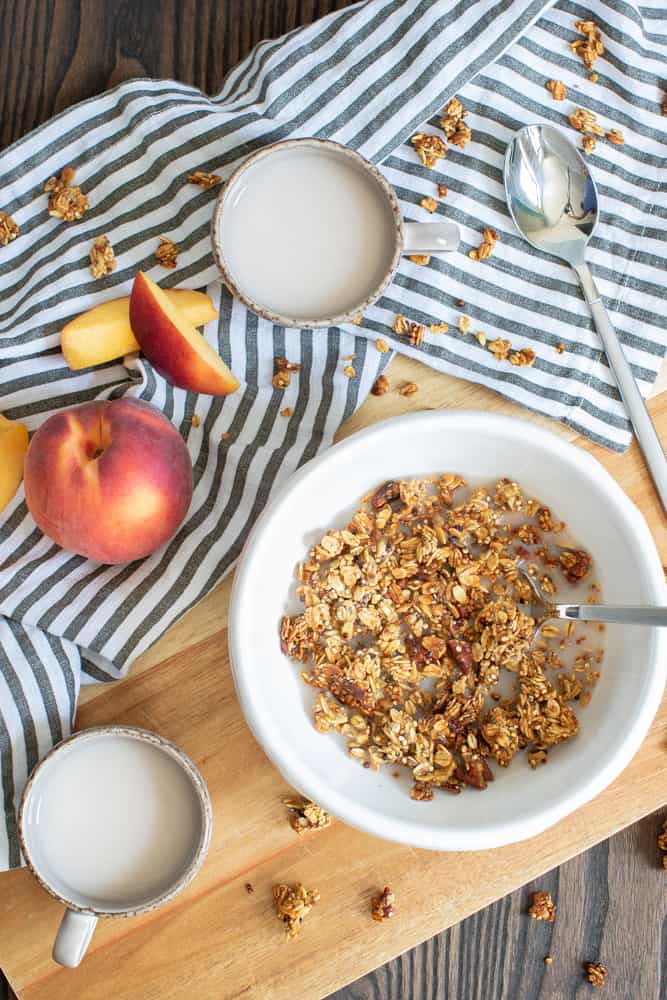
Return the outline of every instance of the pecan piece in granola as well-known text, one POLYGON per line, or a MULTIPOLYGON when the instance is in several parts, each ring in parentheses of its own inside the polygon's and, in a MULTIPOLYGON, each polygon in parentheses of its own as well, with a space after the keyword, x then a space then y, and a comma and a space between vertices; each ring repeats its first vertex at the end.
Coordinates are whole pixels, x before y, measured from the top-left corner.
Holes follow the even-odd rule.
POLYGON ((390 480, 381 485, 373 494, 370 499, 371 504, 374 509, 378 510, 394 500, 400 498, 400 484, 390 480))
POLYGON ((554 922, 556 913, 556 906, 550 893, 543 891, 537 891, 533 893, 532 903, 528 910, 528 915, 535 920, 541 921, 554 922))
POLYGON ((371 910, 372 918, 376 921, 381 922, 394 916, 395 912, 394 906, 395 902, 395 895, 389 887, 385 886, 382 892, 373 898, 371 905, 371 910))
POLYGON ((471 674, 473 667, 473 662, 472 649, 469 644, 458 639, 450 639, 447 643, 447 647, 452 658, 463 674, 471 674))

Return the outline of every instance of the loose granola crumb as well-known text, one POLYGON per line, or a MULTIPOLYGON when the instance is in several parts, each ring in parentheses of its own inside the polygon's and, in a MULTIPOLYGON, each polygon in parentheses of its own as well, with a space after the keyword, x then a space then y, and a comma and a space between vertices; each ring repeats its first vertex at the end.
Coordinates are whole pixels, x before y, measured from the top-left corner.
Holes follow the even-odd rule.
POLYGON ((560 341, 556 346, 556 350, 558 354, 561 354, 565 352, 566 348, 564 342, 560 341))
POLYGON ((595 151, 597 138, 593 135, 584 135, 582 141, 582 146, 583 150, 586 155, 591 155, 595 151))
POLYGON ((436 334, 444 333, 448 331, 449 327, 448 323, 443 321, 438 323, 429 324, 429 329, 431 333, 436 334))
POLYGON ((351 365, 346 365, 343 370, 343 374, 349 378, 355 378, 357 373, 355 368, 351 365))
POLYGON ((601 988, 605 985, 607 973, 607 969, 602 963, 596 962, 585 962, 586 977, 589 983, 597 988, 601 988))
POLYGON ((657 841, 659 850, 663 852, 667 855, 667 820, 665 820, 662 825, 661 832, 659 833, 657 841))
POLYGON ((195 428, 197 428, 201 425, 201 421, 200 417, 196 414, 193 414, 192 418, 191 419, 191 426, 195 428))
POLYGON ((221 440, 224 441, 230 440, 232 436, 231 433, 227 432, 223 432, 221 436, 221 440))
POLYGON ((532 903, 528 910, 528 915, 535 920, 553 923, 555 919, 556 909, 552 896, 549 892, 539 891, 533 893, 532 903))
POLYGON ((426 266, 430 263, 431 255, 423 254, 415 254, 413 255, 409 255, 409 259, 414 263, 418 265, 426 266))
POLYGON ((442 183, 438 183, 437 190, 439 197, 443 198, 447 197, 448 189, 446 185, 442 183))
POLYGON ((597 72, 592 72, 589 76, 588 78, 590 82, 594 83, 598 82, 599 78, 599 76, 597 72))
POLYGON ((253 885, 249 882, 246 882, 244 886, 245 890, 248 894, 252 894, 254 893, 254 889, 253 885))
POLYGON ((476 340, 482 347, 486 347, 487 339, 486 334, 482 331, 477 331, 474 335, 476 340))
POLYGON ((438 160, 446 157, 446 146, 444 142, 440 137, 419 132, 412 136, 411 141, 417 152, 423 165, 428 168, 433 168, 438 160))
POLYGON ((406 382, 398 390, 399 394, 406 397, 414 395, 418 392, 418 387, 416 383, 412 382, 406 382))
POLYGON ((457 299, 454 301, 454 305, 458 308, 464 308, 466 304, 464 300, 462 299, 457 299))
POLYGON ((544 959, 544 963, 549 966, 553 964, 553 958, 550 956, 546 956, 544 959))
POLYGON ((606 133, 606 137, 612 144, 617 145, 623 145, 625 141, 623 135, 621 131, 617 129, 611 129, 606 133))
POLYGON ((429 197, 425 197, 420 200, 420 206, 427 210, 428 212, 433 213, 437 210, 438 204, 435 198, 429 197))
POLYGON ((573 128, 583 133, 589 133, 593 135, 600 136, 604 135, 604 129, 600 126, 594 113, 584 108, 577 108, 569 116, 569 121, 573 128))
POLYGON ((61 219, 66 222, 75 221, 83 217, 89 206, 87 196, 83 193, 78 185, 71 185, 75 175, 74 167, 65 167, 58 178, 54 176, 48 179, 43 189, 48 195, 48 214, 53 217, 61 219))
POLYGON ((351 321, 354 325, 360 326, 363 321, 363 315, 364 314, 360 313, 353 317, 351 321))
POLYGON ((313 907, 320 899, 320 894, 317 889, 307 890, 301 883, 297 882, 293 885, 285 884, 274 885, 272 890, 275 903, 276 915, 286 926, 286 939, 293 939, 299 934, 305 917, 309 914, 313 907))
POLYGON ((380 396, 387 393, 389 391, 390 385, 388 378, 384 375, 380 375, 375 381, 371 389, 371 395, 380 396))
POLYGON ((385 353, 389 352, 390 348, 388 343, 383 339, 381 338, 375 341, 376 349, 381 353, 385 353))
POLYGON ((291 407, 285 407, 284 409, 280 411, 280 416, 286 418, 290 418, 293 414, 293 408, 291 407))
POLYGON ((494 340, 487 342, 487 348, 495 357, 498 362, 507 360, 511 347, 510 341, 502 338, 495 338, 494 340))
POLYGON ((474 260, 481 261, 487 259, 492 253, 496 244, 499 239, 497 232, 491 228, 486 228, 483 235, 483 239, 479 247, 471 249, 468 253, 469 257, 474 260))
POLYGON ((347 354, 349 355, 342 356, 341 359, 343 361, 352 361, 356 359, 357 355, 355 354, 347 354))
POLYGON ((471 325, 471 319, 466 315, 460 315, 457 324, 459 332, 464 335, 468 333, 470 329, 471 325))
POLYGON ((291 376, 289 372, 280 370, 273 375, 272 382, 273 387, 280 390, 286 389, 289 385, 291 380, 291 376))
POLYGON ((219 175, 203 171, 196 171, 187 176, 188 183, 207 189, 213 188, 221 183, 222 179, 219 175))
POLYGON ((662 96, 661 105, 661 114, 663 117, 667 117, 667 91, 665 91, 662 96))
POLYGON ((567 90, 562 81, 550 79, 545 84, 547 90, 550 91, 554 100, 561 101, 567 98, 567 90))
POLYGON ((467 111, 455 96, 449 102, 444 112, 444 116, 440 121, 440 125, 450 143, 463 149, 471 139, 471 130, 464 120, 467 115, 467 111))
POLYGON ((155 258, 158 264, 169 269, 174 269, 177 265, 177 258, 180 251, 178 245, 168 237, 160 235, 158 247, 155 252, 155 258))
POLYGON ((332 817, 321 807, 307 798, 299 796, 282 799, 287 809, 289 823, 293 830, 299 834, 312 830, 323 829, 331 825, 332 817))
POLYGON ((20 232, 20 227, 10 215, 4 211, 0 211, 0 246, 6 246, 18 236, 20 232))
POLYGON ((575 30, 585 37, 576 40, 570 43, 570 49, 580 56, 587 70, 592 70, 593 66, 599 55, 604 54, 605 48, 601 38, 601 34, 595 23, 591 20, 584 21, 578 20, 575 24, 575 30))
POLYGON ((532 367, 536 358, 535 352, 532 349, 524 348, 509 355, 509 360, 512 365, 519 367, 532 367))
POLYGON ((394 916, 395 912, 394 903, 395 905, 395 895, 389 887, 385 886, 382 892, 372 899, 371 908, 372 918, 378 922, 382 922, 394 916))
POLYGON ((107 236, 103 235, 95 239, 89 254, 90 260, 90 267, 91 273, 94 279, 101 278, 109 275, 116 269, 116 261, 113 248, 107 236))
POLYGON ((274 365, 277 371, 297 372, 300 371, 301 364, 296 362, 291 362, 285 357, 278 356, 274 358, 274 365))
POLYGON ((394 321, 393 330, 397 335, 404 336, 408 336, 410 344, 414 346, 418 346, 423 342, 424 334, 424 327, 414 322, 408 320, 401 314, 397 314, 394 321))

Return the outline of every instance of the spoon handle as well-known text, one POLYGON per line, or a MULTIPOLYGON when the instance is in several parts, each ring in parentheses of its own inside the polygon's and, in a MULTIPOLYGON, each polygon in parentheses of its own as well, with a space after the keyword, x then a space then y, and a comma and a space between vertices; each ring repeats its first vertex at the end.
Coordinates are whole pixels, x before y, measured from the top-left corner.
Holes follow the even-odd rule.
POLYGON ((570 605, 562 604, 549 607, 550 617, 579 621, 613 623, 629 625, 642 625, 660 627, 667 627, 667 608, 663 607, 598 605, 570 605))
POLYGON ((658 436, 617 335, 612 325, 601 297, 587 264, 583 263, 575 266, 585 297, 588 303, 611 369, 615 377, 619 391, 663 506, 663 510, 667 513, 667 460, 658 436))

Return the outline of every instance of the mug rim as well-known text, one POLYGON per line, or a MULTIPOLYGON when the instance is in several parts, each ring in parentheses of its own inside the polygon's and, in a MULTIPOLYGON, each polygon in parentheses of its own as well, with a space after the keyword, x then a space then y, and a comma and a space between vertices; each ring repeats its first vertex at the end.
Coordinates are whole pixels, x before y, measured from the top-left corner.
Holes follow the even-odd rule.
POLYGON ((28 868, 39 884, 50 896, 72 911, 101 918, 113 918, 137 916, 150 912, 172 899, 188 886, 200 869, 208 853, 212 831, 212 806, 209 792, 201 773, 190 757, 171 741, 157 733, 138 727, 113 724, 90 727, 72 734, 53 746, 33 769, 23 790, 18 811, 18 834, 20 846, 28 868), (188 865, 180 877, 165 890, 141 905, 108 910, 91 906, 82 905, 58 892, 42 874, 30 853, 25 830, 25 817, 29 799, 36 780, 51 759, 71 743, 97 737, 102 735, 123 736, 144 741, 167 753, 176 760, 187 774, 196 792, 200 807, 202 823, 199 839, 188 865))
POLYGON ((332 140, 313 137, 301 137, 276 142, 263 146, 245 158, 233 171, 218 194, 211 221, 211 238, 215 262, 229 291, 251 311, 277 325, 291 328, 312 329, 324 328, 357 321, 358 317, 380 297, 394 278, 402 253, 404 241, 404 223, 396 194, 391 184, 377 167, 354 149, 332 140), (283 150, 304 146, 328 150, 336 155, 351 159, 365 171, 371 175, 380 188, 391 210, 394 227, 394 249, 389 267, 380 281, 364 300, 347 311, 325 318, 290 317, 254 302, 238 285, 226 262, 221 234, 221 221, 225 203, 230 191, 245 171, 261 160, 283 150))

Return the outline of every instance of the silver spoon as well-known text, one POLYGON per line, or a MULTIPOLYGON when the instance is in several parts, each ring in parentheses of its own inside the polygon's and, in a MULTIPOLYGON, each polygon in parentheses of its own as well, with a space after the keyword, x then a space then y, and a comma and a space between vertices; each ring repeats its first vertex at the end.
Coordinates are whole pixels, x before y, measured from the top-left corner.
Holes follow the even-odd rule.
POLYGON ((576 621, 599 622, 629 625, 645 625, 657 627, 667 627, 667 607, 612 605, 579 605, 551 603, 542 591, 537 582, 527 570, 525 561, 521 560, 517 565, 520 572, 529 584, 535 596, 535 601, 523 604, 522 608, 528 616, 534 619, 538 630, 549 619, 563 619, 576 621))
POLYGON ((654 426, 585 259, 586 246, 594 230, 599 214, 597 189, 584 159, 559 129, 551 125, 535 124, 520 129, 507 147, 504 168, 504 181, 508 206, 515 224, 526 240, 538 249, 560 257, 572 266, 579 279, 621 396, 665 510, 667 511, 667 461, 654 426))

